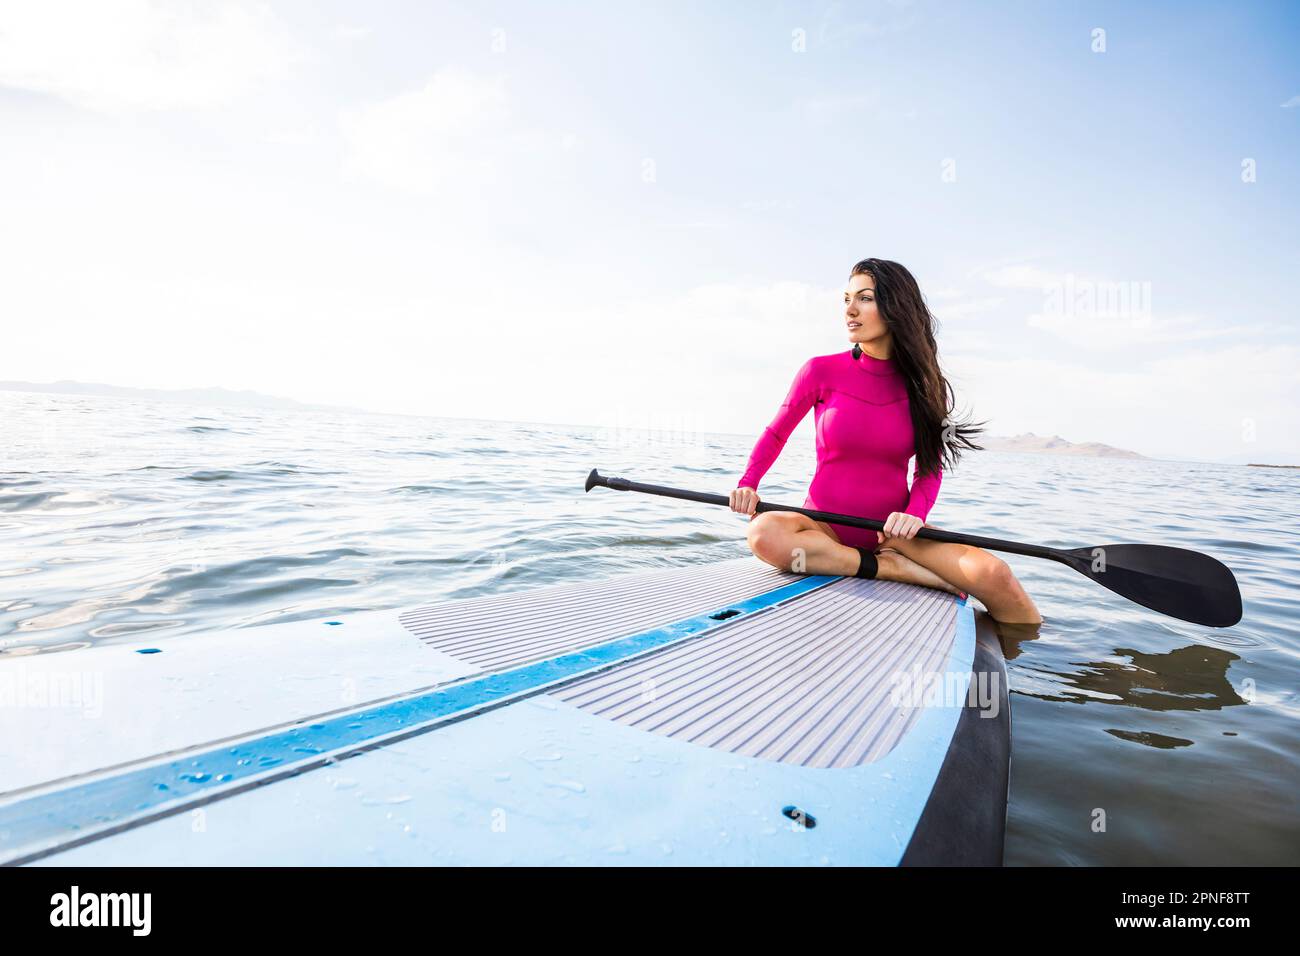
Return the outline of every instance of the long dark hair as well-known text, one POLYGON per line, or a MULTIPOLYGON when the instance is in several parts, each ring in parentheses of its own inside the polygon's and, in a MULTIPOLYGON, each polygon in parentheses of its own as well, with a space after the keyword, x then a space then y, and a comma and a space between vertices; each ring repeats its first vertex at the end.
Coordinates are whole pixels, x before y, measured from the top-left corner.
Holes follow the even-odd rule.
POLYGON ((955 405, 954 393, 939 364, 934 319, 912 274, 900 263, 869 257, 853 266, 850 276, 870 275, 874 281, 877 308, 894 341, 893 359, 906 382, 916 447, 916 476, 932 473, 940 469, 948 470, 959 460, 963 449, 983 450, 971 440, 986 423, 957 422, 952 415, 955 405))

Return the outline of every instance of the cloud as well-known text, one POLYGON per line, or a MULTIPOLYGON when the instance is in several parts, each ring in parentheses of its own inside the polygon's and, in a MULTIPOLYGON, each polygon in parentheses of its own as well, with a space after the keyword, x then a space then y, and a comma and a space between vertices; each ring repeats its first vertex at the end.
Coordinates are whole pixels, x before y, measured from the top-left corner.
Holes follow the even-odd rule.
POLYGON ((972 298, 964 296, 954 297, 926 294, 926 299, 938 299, 946 303, 933 306, 932 310, 941 322, 952 319, 961 319, 971 316, 989 314, 1005 308, 1005 301, 1002 297, 981 298, 972 298), (956 301, 947 301, 955 297, 956 301))
POLYGON ((974 271, 973 276, 981 279, 991 285, 1001 288, 1042 291, 1051 286, 1061 284, 1065 279, 1065 274, 1054 272, 1026 264, 1015 264, 1002 266, 981 268, 974 271))
POLYGON ((512 102, 506 88, 506 78, 485 76, 449 68, 434 75, 421 89, 407 92, 344 114, 340 121, 347 148, 344 173, 426 196, 458 188, 467 179, 491 178, 500 157, 518 142, 519 134, 511 130, 512 102))
POLYGON ((1227 326, 1211 327, 1195 316, 1181 315, 1170 318, 1160 318, 1148 313, 1104 312, 1073 313, 1056 311, 1031 314, 1026 321, 1029 326, 1048 332, 1074 347, 1125 349, 1137 347, 1205 341, 1239 336, 1241 330, 1227 326))
POLYGON ((826 44, 841 42, 850 43, 910 30, 918 22, 916 15, 909 9, 911 0, 869 0, 854 4, 832 3, 825 10, 818 28, 819 39, 826 44))
POLYGON ((1244 335, 1258 328, 1212 323, 1200 316, 1188 313, 1161 316, 1153 304, 1152 282, 1052 270, 1021 262, 980 267, 971 273, 972 277, 996 288, 1022 293, 1020 305, 1004 305, 1002 299, 974 299, 943 307, 943 317, 957 317, 989 311, 996 306, 1008 311, 1014 308, 1025 316, 1026 326, 1050 334, 1072 348, 1123 349, 1202 342, 1244 335), (1032 301, 1023 293, 1035 293, 1030 312, 1020 311, 1032 301))
POLYGON ((740 208, 746 211, 761 213, 776 212, 790 212, 796 208, 795 202, 789 199, 767 198, 761 199, 744 200, 740 204, 740 208))
POLYGON ((265 137, 265 141, 273 145, 294 146, 305 146, 313 144, 318 140, 314 129, 307 128, 299 129, 278 129, 268 132, 265 137))
POLYGON ((960 402, 973 408, 977 418, 990 420, 990 431, 996 435, 1030 431, 1071 436, 1072 440, 1097 440, 1152 455, 1217 457, 1249 451, 1254 447, 1294 450, 1300 404, 1300 382, 1294 375, 1300 347, 1242 344, 1147 360, 1121 368, 1105 362, 1079 363, 1020 356, 958 354, 949 365, 960 402))
MULTIPOLYGON (((672 314, 680 318, 683 333, 689 335, 714 335, 719 345, 736 339, 738 329, 747 328, 754 333, 772 333, 787 329, 821 326, 843 332, 842 291, 816 288, 806 283, 794 281, 777 281, 760 283, 726 282, 705 284, 692 289, 669 307, 672 314)), ((651 311, 660 311, 665 307, 657 304, 651 311)))
POLYGON ((241 2, 182 4, 128 0, 106 3, 93 0, 45 0, 36 4, 22 0, 0 0, 0 86, 51 95, 86 109, 108 113, 215 107, 227 104, 265 82, 279 77, 304 54, 290 42, 267 5, 241 2))
POLYGON ((870 90, 865 92, 855 93, 834 93, 798 98, 794 104, 795 111, 808 123, 824 126, 831 126, 868 112, 879 106, 881 101, 879 90, 870 90))

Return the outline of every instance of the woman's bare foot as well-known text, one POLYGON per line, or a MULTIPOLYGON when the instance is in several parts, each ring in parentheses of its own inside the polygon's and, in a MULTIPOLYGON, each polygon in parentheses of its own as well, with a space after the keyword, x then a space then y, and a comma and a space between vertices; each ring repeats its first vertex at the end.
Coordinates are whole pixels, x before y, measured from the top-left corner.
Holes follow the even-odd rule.
POLYGON ((878 565, 877 579, 903 582, 945 591, 959 596, 963 593, 935 573, 900 553, 892 550, 883 550, 876 553, 878 565))

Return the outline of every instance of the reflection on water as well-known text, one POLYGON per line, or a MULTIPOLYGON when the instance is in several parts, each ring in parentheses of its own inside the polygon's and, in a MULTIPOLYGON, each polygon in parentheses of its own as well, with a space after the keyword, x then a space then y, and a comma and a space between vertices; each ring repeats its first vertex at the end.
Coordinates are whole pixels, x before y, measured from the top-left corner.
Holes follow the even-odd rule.
POLYGON ((994 622, 996 630, 1005 659, 1009 662, 1015 659, 1020 655, 1022 645, 1028 642, 1038 640, 1045 628, 1050 628, 1050 624, 1045 620, 1041 623, 1034 624, 1022 623, 994 622))
POLYGON ((1046 700, 1102 703, 1140 708, 1155 711, 1180 710, 1214 710, 1246 703, 1228 680, 1228 664, 1241 659, 1236 655, 1215 647, 1189 646, 1162 653, 1145 653, 1125 648, 1115 649, 1108 659, 1091 662, 1077 662, 1069 673, 1052 674, 1054 687, 1071 689, 1067 692, 1034 694, 1046 700))
POLYGON ((1136 732, 1113 729, 1108 732, 1121 739, 1157 748, 1168 749, 1191 746, 1194 741, 1172 737, 1150 732, 1136 732))
MULTIPOLYGON (((179 640, 196 631, 316 617, 606 577, 633 570, 704 563, 745 554, 745 519, 720 508, 632 494, 582 492, 588 470, 718 493, 733 487, 755 437, 324 413, 210 408, 0 391, 0 654, 67 653, 92 643, 179 640)), ((1047 620, 1041 629, 1001 626, 1012 692, 1013 756, 1006 860, 1012 864, 1294 864, 1300 856, 1297 826, 1300 620, 1299 471, 1169 462, 985 454, 974 455, 946 480, 932 518, 945 528, 1066 548, 1130 540, 1204 550, 1234 569, 1246 604, 1242 623, 1227 631, 1201 627, 1147 612, 1053 562, 1006 555, 1047 620), (1105 809, 1106 830, 1096 829, 1097 809, 1105 809)), ((810 426, 791 438, 761 492, 769 502, 801 503, 814 462, 810 426)))

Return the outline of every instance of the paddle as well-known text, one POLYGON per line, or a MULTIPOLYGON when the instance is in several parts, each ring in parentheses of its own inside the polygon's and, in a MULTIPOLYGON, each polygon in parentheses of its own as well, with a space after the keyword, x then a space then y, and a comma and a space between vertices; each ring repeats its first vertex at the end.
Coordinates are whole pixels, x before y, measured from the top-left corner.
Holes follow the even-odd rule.
MULTIPOLYGON (((1228 627, 1238 623, 1242 615, 1241 595, 1234 575, 1222 562, 1200 552, 1153 544, 1112 544, 1064 550, 923 527, 916 537, 1059 561, 1114 592, 1145 607, 1185 621, 1215 627, 1228 627)), ((593 468, 585 483, 586 492, 599 485, 618 491, 632 491, 730 507, 730 497, 641 483, 619 477, 603 477, 593 468)), ((757 504, 756 512, 794 512, 820 521, 882 532, 883 521, 764 502, 757 504)))

